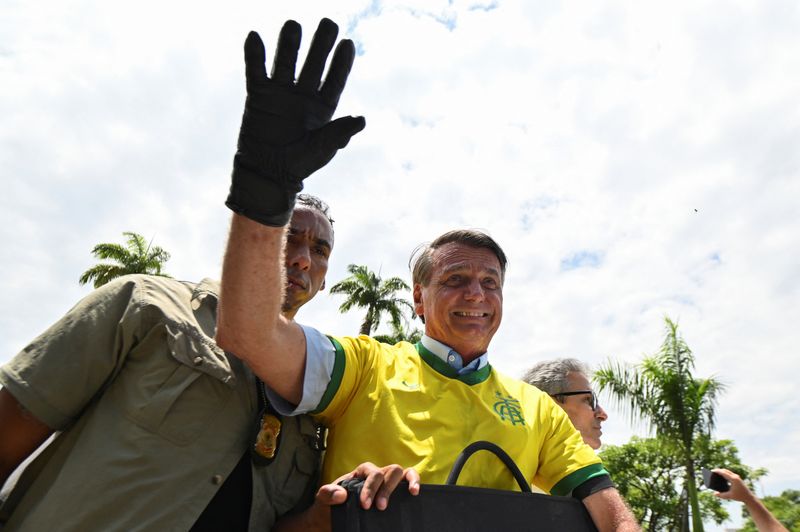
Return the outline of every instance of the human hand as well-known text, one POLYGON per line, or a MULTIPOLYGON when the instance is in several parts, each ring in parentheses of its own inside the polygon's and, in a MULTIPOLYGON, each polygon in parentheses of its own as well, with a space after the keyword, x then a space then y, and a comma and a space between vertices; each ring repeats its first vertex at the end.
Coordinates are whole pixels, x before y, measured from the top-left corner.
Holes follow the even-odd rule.
POLYGON ((330 512, 330 506, 342 504, 347 500, 347 489, 338 483, 352 479, 364 479, 364 485, 361 491, 360 502, 362 508, 367 509, 371 508, 374 500, 375 507, 383 511, 388 505, 388 500, 391 494, 402 480, 407 480, 409 493, 416 496, 419 492, 420 484, 419 474, 412 468, 404 469, 398 465, 391 465, 380 468, 371 463, 363 463, 353 471, 336 479, 333 483, 323 485, 318 491, 311 507, 298 517, 303 518, 292 522, 293 527, 287 526, 291 521, 285 519, 280 523, 281 527, 275 529, 282 532, 292 530, 330 530, 331 519, 330 512))
POLYGON ((400 465, 394 464, 380 468, 369 462, 360 465, 353 471, 336 479, 333 484, 324 485, 317 494, 318 498, 322 490, 329 488, 326 496, 331 496, 331 504, 340 504, 346 501, 347 490, 339 484, 344 481, 354 479, 363 479, 364 483, 360 493, 360 502, 363 509, 367 510, 371 508, 373 503, 378 510, 384 510, 388 505, 389 497, 401 481, 407 481, 409 493, 415 496, 420 492, 419 475, 415 469, 411 468, 403 469, 400 465))
POLYGON ((711 470, 727 480, 730 484, 730 489, 725 492, 715 492, 714 494, 719 498, 729 500, 734 500, 742 502, 754 497, 753 493, 749 489, 739 475, 729 470, 721 468, 716 468, 711 470))
POLYGON ((346 146, 352 136, 365 127, 364 117, 344 117, 331 121, 354 60, 355 52, 353 42, 346 38, 340 41, 333 55, 326 80, 320 82, 326 61, 338 34, 338 25, 325 17, 320 22, 311 43, 305 63, 295 83, 294 77, 302 27, 292 19, 285 23, 279 37, 271 77, 267 76, 265 65, 265 48, 257 32, 250 32, 244 44, 245 55, 247 96, 234 163, 231 188, 226 204, 231 210, 262 224, 277 227, 285 225, 291 216, 296 194, 303 189, 303 179, 329 162, 338 150, 346 146))

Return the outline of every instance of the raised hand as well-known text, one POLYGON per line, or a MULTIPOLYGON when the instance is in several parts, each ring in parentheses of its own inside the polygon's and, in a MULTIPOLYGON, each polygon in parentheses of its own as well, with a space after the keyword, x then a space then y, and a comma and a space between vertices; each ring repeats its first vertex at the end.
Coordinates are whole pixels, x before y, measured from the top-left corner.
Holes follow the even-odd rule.
POLYGON ((257 32, 251 32, 244 43, 247 95, 232 176, 232 183, 226 205, 234 211, 264 225, 284 226, 290 218, 296 195, 303 187, 303 179, 329 162, 338 150, 346 146, 352 136, 364 128, 365 122, 362 117, 344 117, 331 121, 354 60, 355 50, 353 43, 347 39, 340 41, 333 55, 326 79, 322 82, 322 73, 338 33, 338 25, 326 18, 321 21, 313 38, 304 66, 295 82, 295 70, 301 37, 301 27, 296 21, 285 22, 279 37, 271 77, 266 74, 264 45, 257 32))

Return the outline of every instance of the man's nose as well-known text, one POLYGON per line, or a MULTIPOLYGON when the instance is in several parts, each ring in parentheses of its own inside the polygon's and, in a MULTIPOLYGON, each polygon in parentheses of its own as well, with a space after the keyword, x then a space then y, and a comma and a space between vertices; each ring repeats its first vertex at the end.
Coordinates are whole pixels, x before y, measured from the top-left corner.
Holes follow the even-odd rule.
POLYGON ((472 301, 480 301, 484 299, 485 294, 485 290, 481 283, 479 279, 472 279, 466 286, 464 295, 465 299, 472 301))
POLYGON ((595 411, 595 417, 599 419, 600 421, 604 421, 608 419, 608 416, 605 410, 599 405, 597 405, 597 407, 595 411))
POLYGON ((303 270, 308 270, 311 262, 310 257, 310 249, 306 246, 293 246, 292 248, 287 250, 288 256, 288 261, 290 265, 303 270))

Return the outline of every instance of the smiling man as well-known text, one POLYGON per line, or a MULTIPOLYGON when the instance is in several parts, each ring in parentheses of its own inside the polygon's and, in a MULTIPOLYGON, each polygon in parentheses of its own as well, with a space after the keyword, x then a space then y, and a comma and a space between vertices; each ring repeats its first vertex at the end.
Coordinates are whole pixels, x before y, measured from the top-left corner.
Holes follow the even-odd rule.
POLYGON ((591 372, 588 366, 579 360, 572 358, 562 358, 537 363, 525 373, 523 380, 545 392, 555 399, 568 415, 574 426, 580 433, 585 443, 596 450, 601 447, 602 423, 609 418, 604 409, 598 404, 597 397, 592 388, 589 379, 591 372))

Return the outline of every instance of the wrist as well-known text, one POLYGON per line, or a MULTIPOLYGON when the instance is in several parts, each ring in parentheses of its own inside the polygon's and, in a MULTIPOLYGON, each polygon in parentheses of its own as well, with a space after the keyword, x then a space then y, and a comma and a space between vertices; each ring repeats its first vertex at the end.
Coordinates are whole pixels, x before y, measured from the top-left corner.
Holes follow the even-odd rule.
POLYGON ((287 179, 279 174, 267 176, 261 174, 241 164, 238 153, 235 158, 231 184, 228 197, 224 204, 234 212, 266 226, 279 227, 285 226, 291 217, 295 203, 296 195, 302 188, 301 182, 292 186, 291 180, 287 179))
POLYGON ((313 531, 325 531, 330 530, 331 517, 330 516, 330 506, 319 503, 315 501, 304 513, 304 518, 306 530, 313 531))

